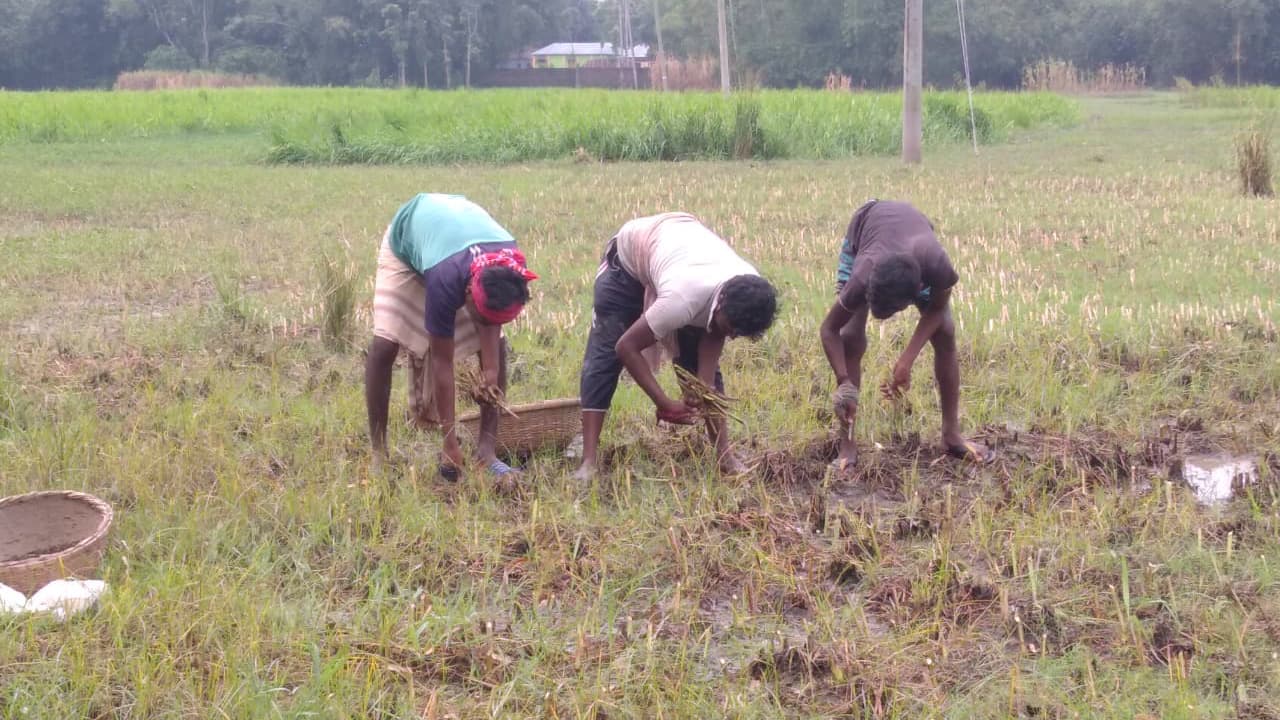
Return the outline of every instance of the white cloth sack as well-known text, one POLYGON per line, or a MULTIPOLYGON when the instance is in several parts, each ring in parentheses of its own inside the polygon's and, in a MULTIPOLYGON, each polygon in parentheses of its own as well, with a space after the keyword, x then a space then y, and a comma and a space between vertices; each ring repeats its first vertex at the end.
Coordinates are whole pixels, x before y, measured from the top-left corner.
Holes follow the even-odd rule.
POLYGON ((26 603, 27 599, 23 594, 3 584, 0 584, 0 613, 18 613, 23 611, 26 603))
POLYGON ((65 580, 59 579, 51 582, 28 598, 12 588, 0 585, 0 611, 11 613, 48 613, 61 620, 93 607, 106 589, 106 583, 100 580, 65 580))

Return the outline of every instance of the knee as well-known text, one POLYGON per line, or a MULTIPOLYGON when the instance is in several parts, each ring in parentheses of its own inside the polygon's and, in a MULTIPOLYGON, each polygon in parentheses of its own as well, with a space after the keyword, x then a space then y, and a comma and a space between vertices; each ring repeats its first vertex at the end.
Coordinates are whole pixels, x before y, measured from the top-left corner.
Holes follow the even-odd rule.
POLYGON ((867 339, 864 327, 851 327, 847 326, 840 331, 840 338, 847 354, 851 354, 860 357, 864 354, 867 348, 867 339))

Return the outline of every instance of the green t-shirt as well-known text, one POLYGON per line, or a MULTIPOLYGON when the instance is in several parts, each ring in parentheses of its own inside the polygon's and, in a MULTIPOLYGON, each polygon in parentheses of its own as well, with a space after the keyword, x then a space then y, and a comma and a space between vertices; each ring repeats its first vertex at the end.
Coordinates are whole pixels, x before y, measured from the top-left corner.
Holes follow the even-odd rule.
POLYGON ((495 221, 484 209, 460 195, 421 193, 402 206, 393 218, 389 241, 391 250, 404 263, 419 273, 424 273, 453 254, 477 244, 500 242, 514 242, 512 235, 495 221))

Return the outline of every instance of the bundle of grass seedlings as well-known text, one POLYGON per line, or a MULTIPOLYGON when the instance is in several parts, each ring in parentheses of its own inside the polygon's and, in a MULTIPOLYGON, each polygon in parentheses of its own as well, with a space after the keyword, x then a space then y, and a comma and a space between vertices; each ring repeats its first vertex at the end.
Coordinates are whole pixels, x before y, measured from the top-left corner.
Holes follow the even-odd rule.
POLYGON ((478 404, 492 406, 513 417, 519 417, 506 403, 503 390, 499 387, 486 382, 480 369, 473 365, 467 365, 458 378, 460 389, 474 400, 478 404))
POLYGON ((742 424, 746 424, 741 418, 731 412, 729 408, 735 400, 721 393, 709 386, 694 374, 679 365, 675 365, 675 372, 684 397, 687 404, 695 408, 699 414, 708 419, 730 418, 742 424))

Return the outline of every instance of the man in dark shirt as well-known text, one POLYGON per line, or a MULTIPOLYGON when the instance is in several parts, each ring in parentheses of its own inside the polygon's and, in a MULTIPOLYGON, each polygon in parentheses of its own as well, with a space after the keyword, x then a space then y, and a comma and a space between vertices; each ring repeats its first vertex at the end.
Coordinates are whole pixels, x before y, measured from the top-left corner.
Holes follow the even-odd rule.
POLYGON ((910 388, 912 366, 926 342, 933 344, 935 377, 938 385, 942 417, 943 448, 953 456, 984 462, 991 458, 990 450, 961 436, 959 421, 959 368, 950 303, 951 290, 959 278, 928 219, 911 205, 901 202, 873 200, 855 211, 846 233, 837 272, 837 297, 821 327, 822 345, 839 384, 833 398, 834 410, 842 429, 838 462, 842 470, 857 463, 857 449, 853 437, 861 380, 861 361, 867 346, 865 327, 868 315, 884 320, 914 304, 921 313, 915 331, 881 391, 888 399, 896 399, 910 388))

